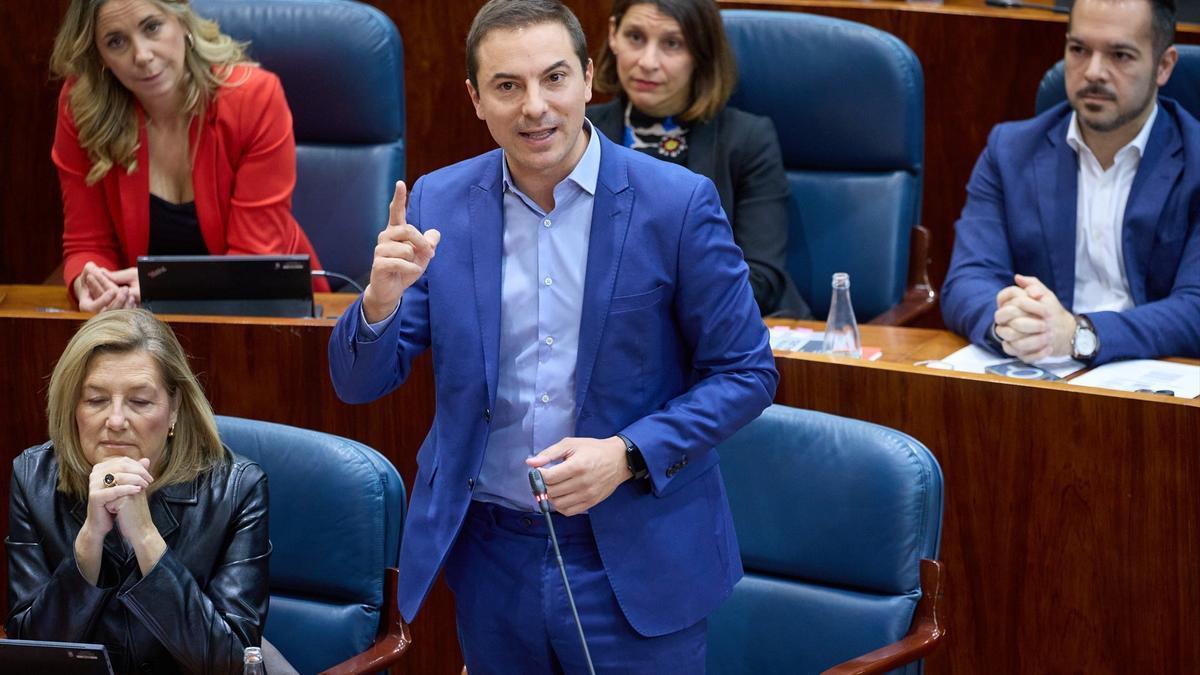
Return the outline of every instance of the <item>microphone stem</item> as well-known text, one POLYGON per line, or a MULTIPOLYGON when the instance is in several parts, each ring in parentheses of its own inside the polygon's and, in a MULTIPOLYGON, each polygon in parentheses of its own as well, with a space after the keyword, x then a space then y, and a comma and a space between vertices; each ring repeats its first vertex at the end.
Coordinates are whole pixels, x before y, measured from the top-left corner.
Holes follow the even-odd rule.
POLYGON ((549 529, 551 542, 553 547, 557 562, 563 581, 569 603, 582 644, 589 675, 595 674, 587 643, 566 574, 565 567, 560 551, 555 532, 551 515, 543 500, 542 508, 549 529))

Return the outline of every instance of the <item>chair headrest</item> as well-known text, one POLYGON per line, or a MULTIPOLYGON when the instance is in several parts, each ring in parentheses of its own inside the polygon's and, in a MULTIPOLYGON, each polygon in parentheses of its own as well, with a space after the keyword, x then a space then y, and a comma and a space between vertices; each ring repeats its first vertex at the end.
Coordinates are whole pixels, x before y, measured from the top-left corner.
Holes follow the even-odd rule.
POLYGON ((293 112, 295 136, 300 143, 382 143, 398 140, 404 134, 404 90, 402 44, 397 28, 387 16, 373 6, 345 0, 193 0, 194 10, 205 18, 217 21, 222 32, 242 41, 250 41, 249 56, 279 76, 293 112))
POLYGON ((382 598, 382 568, 397 565, 404 510, 404 487, 399 475, 388 460, 365 445, 331 434, 272 423, 218 415, 217 421, 222 441, 234 452, 259 463, 267 474, 269 494, 269 530, 273 549, 270 563, 272 593, 283 590, 292 595, 321 597, 331 600, 370 602, 382 598))
POLYGON ((722 15, 730 43, 738 62, 738 85, 729 105, 771 118, 779 132, 784 165, 791 168, 873 171, 903 169, 919 173, 924 159, 924 87, 921 65, 912 50, 895 36, 863 24, 803 13, 753 10, 723 10, 722 15))
MULTIPOLYGON (((1159 90, 1159 94, 1175 100, 1194 117, 1200 118, 1200 45, 1174 45, 1179 53, 1179 59, 1167 84, 1159 90)), ((1064 64, 1061 60, 1047 70, 1038 86, 1035 109, 1038 115, 1066 99, 1064 64)))
POLYGON ((938 463, 926 447, 906 434, 875 424, 773 404, 761 416, 718 447, 744 564, 748 572, 766 573, 879 593, 900 594, 919 588, 919 559, 938 557, 942 517, 942 475, 938 463))

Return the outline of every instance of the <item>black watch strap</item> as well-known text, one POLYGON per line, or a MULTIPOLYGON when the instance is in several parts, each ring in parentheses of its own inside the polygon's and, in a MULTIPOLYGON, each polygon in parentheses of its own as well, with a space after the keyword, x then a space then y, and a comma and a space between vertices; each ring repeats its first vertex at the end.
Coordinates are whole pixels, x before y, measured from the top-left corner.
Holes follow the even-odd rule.
POLYGON ((627 466, 635 480, 640 480, 648 477, 649 471, 643 455, 638 447, 629 438, 622 434, 617 434, 617 437, 621 439, 625 444, 626 448, 626 458, 627 466))

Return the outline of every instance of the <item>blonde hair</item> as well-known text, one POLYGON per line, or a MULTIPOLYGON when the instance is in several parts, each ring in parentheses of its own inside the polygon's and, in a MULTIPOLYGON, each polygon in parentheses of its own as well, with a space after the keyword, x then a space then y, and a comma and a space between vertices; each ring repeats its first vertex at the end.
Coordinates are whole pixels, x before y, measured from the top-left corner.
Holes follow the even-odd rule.
MULTIPOLYGON (((121 165, 130 173, 136 170, 136 159, 139 146, 139 131, 133 96, 104 65, 96 46, 96 19, 99 9, 109 0, 72 0, 55 40, 50 63, 52 74, 58 78, 74 80, 68 99, 68 106, 79 133, 79 141, 92 163, 85 182, 90 185, 100 180, 116 165, 121 165)), ((188 37, 184 60, 184 81, 185 95, 183 113, 199 117, 214 99, 219 87, 238 84, 227 82, 235 64, 247 62, 246 51, 247 43, 237 41, 222 33, 215 22, 204 19, 194 12, 187 0, 147 0, 179 21, 188 37)))
POLYGON ((189 366, 183 350, 170 327, 144 309, 109 310, 93 317, 83 324, 69 342, 51 374, 47 398, 49 433, 59 464, 58 490, 85 502, 88 494, 88 479, 92 468, 82 450, 75 414, 94 356, 100 354, 144 352, 155 361, 161 380, 172 400, 179 402, 173 437, 168 440, 152 490, 189 481, 227 459, 226 452, 221 444, 211 407, 189 366))

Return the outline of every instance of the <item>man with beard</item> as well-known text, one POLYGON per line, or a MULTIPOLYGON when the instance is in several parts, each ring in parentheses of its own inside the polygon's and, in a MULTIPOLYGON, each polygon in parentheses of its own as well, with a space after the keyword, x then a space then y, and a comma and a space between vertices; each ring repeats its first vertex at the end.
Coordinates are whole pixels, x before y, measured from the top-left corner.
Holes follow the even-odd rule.
POLYGON ((1096 365, 1118 359, 1200 355, 1200 123, 1174 101, 1158 97, 1158 89, 1168 81, 1178 57, 1174 42, 1174 0, 1078 0, 1072 7, 1064 58, 1067 101, 1029 120, 996 126, 968 184, 968 199, 956 228, 955 247, 941 298, 946 325, 978 345, 1030 362, 1066 355, 1096 365))

